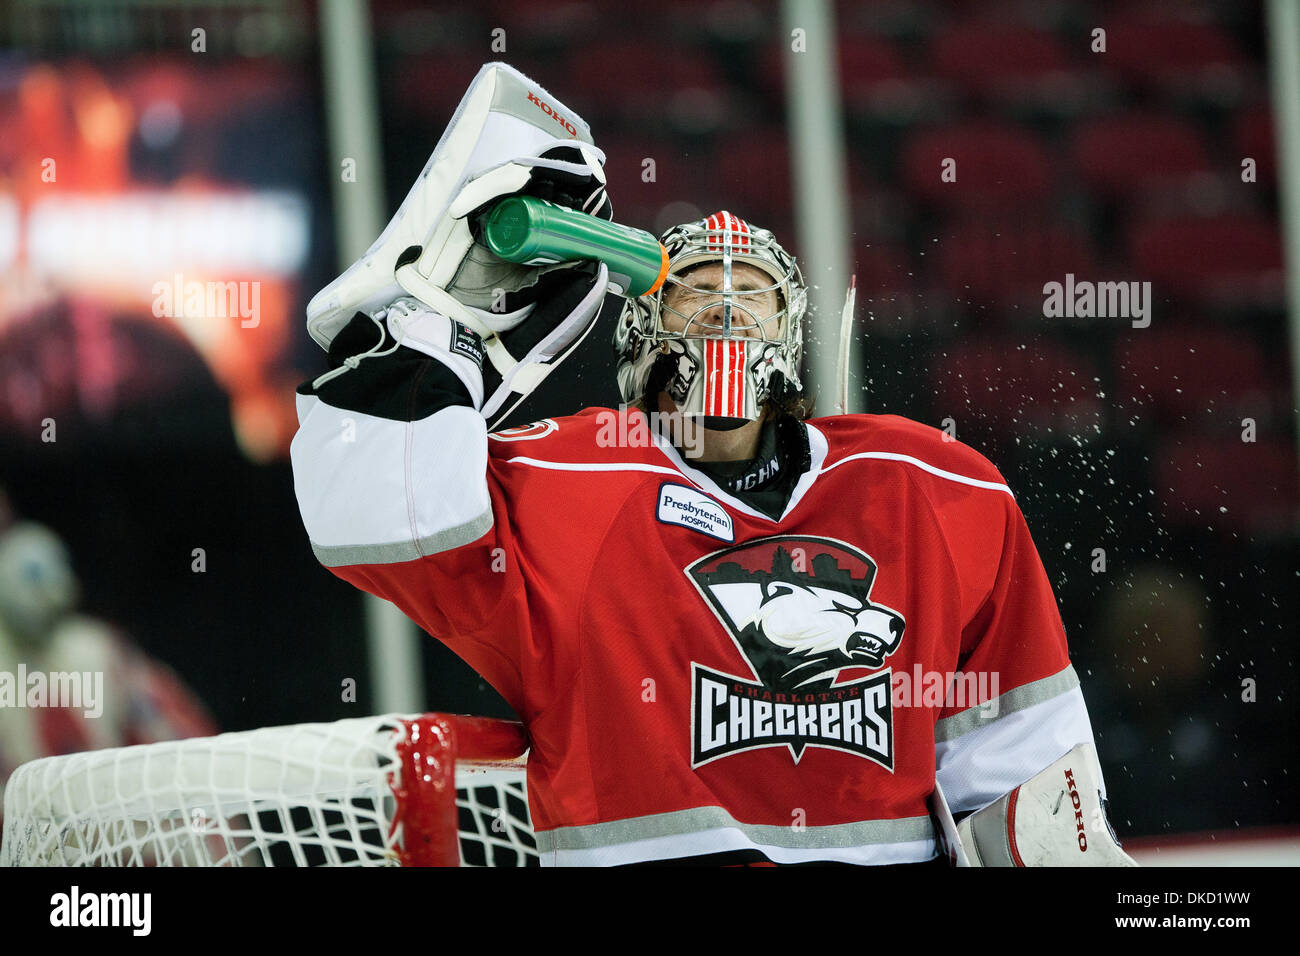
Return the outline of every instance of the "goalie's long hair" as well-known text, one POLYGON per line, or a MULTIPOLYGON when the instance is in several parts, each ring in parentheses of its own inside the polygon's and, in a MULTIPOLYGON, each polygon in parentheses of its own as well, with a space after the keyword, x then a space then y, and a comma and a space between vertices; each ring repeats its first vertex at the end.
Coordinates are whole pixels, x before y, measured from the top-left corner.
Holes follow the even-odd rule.
POLYGON ((814 417, 816 395, 807 395, 804 391, 792 388, 782 379, 780 386, 774 389, 765 406, 774 412, 773 418, 778 420, 787 416, 800 422, 814 417))

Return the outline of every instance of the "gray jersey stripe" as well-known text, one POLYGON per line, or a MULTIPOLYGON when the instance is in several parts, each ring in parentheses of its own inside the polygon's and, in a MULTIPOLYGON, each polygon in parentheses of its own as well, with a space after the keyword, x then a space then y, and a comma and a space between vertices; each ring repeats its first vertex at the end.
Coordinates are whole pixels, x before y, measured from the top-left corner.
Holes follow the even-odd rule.
POLYGON ((585 826, 571 826, 536 833, 539 851, 543 853, 609 847, 640 840, 688 834, 720 828, 735 828, 756 844, 795 849, 834 848, 910 842, 935 839, 932 823, 928 816, 889 820, 862 821, 849 824, 805 827, 759 825, 739 823, 721 807, 703 807, 585 826))
POLYGON ((492 528, 494 519, 490 509, 473 520, 452 528, 445 529, 415 541, 398 542, 369 545, 322 545, 312 542, 312 549, 319 562, 327 567, 339 567, 363 564, 390 564, 406 562, 425 556, 448 551, 476 541, 492 528))
POLYGON ((1011 851, 1008 832, 1007 809, 1009 797, 1003 797, 991 807, 975 815, 971 820, 972 833, 977 852, 981 860, 980 866, 991 867, 1015 867, 1015 863, 1011 851))
POLYGON ((953 740, 977 729, 990 726, 999 719, 1066 693, 1080 685, 1072 665, 1067 665, 1063 670, 1051 676, 1023 685, 1005 693, 986 704, 976 705, 937 722, 934 737, 936 744, 953 740))

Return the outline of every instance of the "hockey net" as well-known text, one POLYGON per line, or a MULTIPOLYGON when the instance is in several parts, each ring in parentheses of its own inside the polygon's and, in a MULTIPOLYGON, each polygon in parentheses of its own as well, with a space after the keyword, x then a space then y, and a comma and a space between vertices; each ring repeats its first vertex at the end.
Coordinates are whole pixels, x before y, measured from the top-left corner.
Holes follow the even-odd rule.
POLYGON ((527 741, 519 723, 442 714, 392 715, 268 728, 209 737, 43 758, 20 766, 5 785, 0 865, 57 866, 205 866, 538 865, 528 812, 523 770, 527 741))

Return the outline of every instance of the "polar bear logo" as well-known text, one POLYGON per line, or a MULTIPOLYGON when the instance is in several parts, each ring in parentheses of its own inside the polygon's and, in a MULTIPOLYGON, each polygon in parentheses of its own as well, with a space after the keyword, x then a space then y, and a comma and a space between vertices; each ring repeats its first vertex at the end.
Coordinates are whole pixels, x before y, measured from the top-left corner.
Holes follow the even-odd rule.
POLYGON ((843 668, 879 669, 900 646, 906 626, 903 615, 869 598, 876 571, 874 561, 859 552, 816 540, 822 551, 813 558, 811 571, 801 570, 792 556, 793 548, 784 541, 767 551, 764 567, 752 567, 759 557, 753 545, 731 550, 729 557, 739 557, 740 550, 748 550, 750 561, 724 560, 710 569, 692 569, 693 576, 731 631, 762 683, 775 690, 818 690, 830 686, 843 668))

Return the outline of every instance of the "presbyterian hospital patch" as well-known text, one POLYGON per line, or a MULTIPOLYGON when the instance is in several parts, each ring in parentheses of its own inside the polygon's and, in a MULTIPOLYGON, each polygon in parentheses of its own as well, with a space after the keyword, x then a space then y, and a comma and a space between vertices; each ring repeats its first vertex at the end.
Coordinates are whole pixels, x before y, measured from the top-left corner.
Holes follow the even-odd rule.
POLYGON ((667 483, 660 486, 657 505, 657 519, 663 523, 680 525, 727 542, 734 541, 734 535, 732 517, 716 501, 699 491, 682 485, 667 483))

